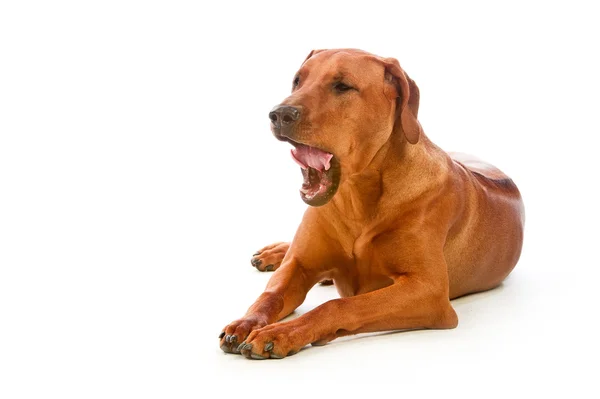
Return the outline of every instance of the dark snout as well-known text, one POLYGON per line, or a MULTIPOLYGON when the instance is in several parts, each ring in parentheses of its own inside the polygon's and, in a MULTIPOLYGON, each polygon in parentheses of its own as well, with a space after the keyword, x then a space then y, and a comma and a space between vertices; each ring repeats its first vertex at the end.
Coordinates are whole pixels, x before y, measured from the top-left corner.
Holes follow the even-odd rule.
POLYGON ((293 130, 296 124, 298 123, 301 116, 301 112, 299 108, 287 105, 278 105, 269 112, 269 118, 271 122, 272 131, 278 139, 281 136, 288 137, 293 130))
POLYGON ((269 114, 269 117, 273 125, 278 128, 287 126, 291 126, 295 124, 300 117, 300 110, 296 107, 285 105, 279 105, 274 107, 269 114))

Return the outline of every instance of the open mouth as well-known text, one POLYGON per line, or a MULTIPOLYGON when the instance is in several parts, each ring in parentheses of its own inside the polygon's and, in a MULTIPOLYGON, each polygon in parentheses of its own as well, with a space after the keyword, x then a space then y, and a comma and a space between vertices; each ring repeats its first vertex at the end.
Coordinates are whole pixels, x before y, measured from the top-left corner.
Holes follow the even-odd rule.
POLYGON ((301 168, 304 181, 300 189, 300 193, 303 201, 312 206, 321 206, 328 202, 337 190, 339 184, 340 170, 340 165, 334 155, 318 148, 298 143, 288 139, 287 141, 291 143, 294 147, 291 151, 292 158, 301 168))

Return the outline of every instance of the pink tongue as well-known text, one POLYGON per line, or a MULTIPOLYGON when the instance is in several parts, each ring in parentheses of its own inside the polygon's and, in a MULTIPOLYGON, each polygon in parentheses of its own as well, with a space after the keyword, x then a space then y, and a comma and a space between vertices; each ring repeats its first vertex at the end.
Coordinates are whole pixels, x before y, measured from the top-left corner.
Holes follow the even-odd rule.
POLYGON ((333 156, 332 154, 326 152, 316 148, 303 145, 298 145, 297 147, 292 149, 291 152, 293 159, 304 169, 310 167, 321 172, 330 168, 330 161, 333 156))

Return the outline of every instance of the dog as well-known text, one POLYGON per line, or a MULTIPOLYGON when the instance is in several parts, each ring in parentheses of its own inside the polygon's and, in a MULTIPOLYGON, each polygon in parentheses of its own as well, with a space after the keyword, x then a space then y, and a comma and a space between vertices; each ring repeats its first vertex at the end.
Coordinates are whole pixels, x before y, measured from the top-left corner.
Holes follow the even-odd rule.
POLYGON ((279 359, 296 353, 307 344, 318 346, 345 335, 391 330, 456 328, 459 320, 449 300, 465 295, 491 289, 499 285, 515 267, 521 253, 525 218, 522 198, 514 182, 496 167, 470 156, 444 152, 429 140, 418 121, 419 89, 394 58, 384 58, 356 49, 312 50, 294 77, 291 95, 269 113, 272 132, 277 139, 292 144, 292 158, 300 166, 304 181, 300 190, 301 199, 309 206, 291 243, 277 243, 264 248, 253 256, 252 264, 262 271, 275 270, 265 290, 242 318, 227 325, 219 336, 221 349, 228 353, 240 353, 250 359, 279 359), (322 280, 332 280, 341 295, 292 320, 278 323, 301 304, 310 288, 322 280))

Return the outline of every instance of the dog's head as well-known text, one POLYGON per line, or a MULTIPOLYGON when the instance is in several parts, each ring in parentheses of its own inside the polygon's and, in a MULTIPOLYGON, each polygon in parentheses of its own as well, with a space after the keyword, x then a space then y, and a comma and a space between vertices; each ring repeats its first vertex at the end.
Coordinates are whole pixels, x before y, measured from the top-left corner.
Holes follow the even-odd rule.
POLYGON ((272 131, 277 139, 293 144, 292 156, 301 167, 304 181, 300 191, 302 199, 311 206, 325 205, 334 196, 342 178, 359 173, 367 167, 381 147, 394 135, 412 144, 417 143, 422 130, 417 120, 419 93, 417 86, 402 70, 397 60, 390 58, 382 58, 359 50, 345 49, 341 50, 317 50, 310 53, 293 79, 292 94, 269 113, 272 131))

